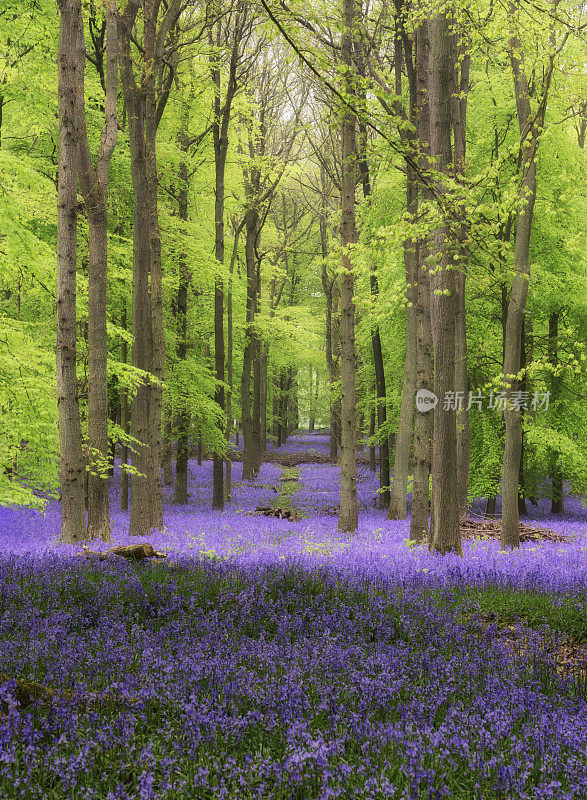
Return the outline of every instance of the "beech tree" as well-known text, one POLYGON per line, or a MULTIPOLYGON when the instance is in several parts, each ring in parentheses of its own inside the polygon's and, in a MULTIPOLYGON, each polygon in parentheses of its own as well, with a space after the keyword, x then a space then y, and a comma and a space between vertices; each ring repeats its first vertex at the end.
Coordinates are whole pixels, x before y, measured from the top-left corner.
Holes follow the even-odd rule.
MULTIPOLYGON (((431 312, 434 365, 434 392, 438 400, 434 413, 434 431, 432 465, 431 536, 430 547, 441 553, 452 551, 462 553, 459 518, 456 435, 456 410, 445 401, 455 390, 455 338, 456 288, 454 264, 454 248, 447 219, 441 216, 433 237, 434 266, 431 277, 431 312)), ((438 13, 430 20, 430 54, 429 58, 430 150, 436 174, 435 189, 442 196, 445 191, 441 175, 449 171, 452 160, 451 133, 451 74, 454 69, 454 49, 447 13, 438 13)))
POLYGON ((89 229, 88 278, 88 468, 88 538, 110 541, 110 526, 107 467, 109 454, 108 450, 107 341, 107 193, 110 162, 117 140, 118 127, 117 104, 117 10, 114 0, 106 0, 106 33, 105 120, 95 169, 92 161, 86 124, 84 85, 84 74, 86 55, 83 22, 79 29, 79 40, 77 46, 77 101, 79 140, 79 181, 84 200, 89 229))
MULTIPOLYGON (((224 210, 225 206, 225 172, 229 141, 228 134, 233 102, 238 89, 242 87, 256 53, 245 55, 245 47, 251 36, 254 26, 254 20, 249 4, 240 1, 219 17, 209 32, 210 56, 210 71, 214 89, 212 130, 214 147, 215 173, 215 257, 219 267, 215 282, 214 299, 214 356, 216 383, 215 400, 221 410, 225 412, 224 369, 225 354, 224 337, 224 285, 221 269, 224 264, 225 240, 224 210), (225 90, 222 94, 220 61, 223 50, 228 56, 228 76, 225 90)), ((215 452, 213 456, 213 508, 224 508, 224 477, 222 456, 215 452)))
POLYGON ((346 69, 344 86, 347 103, 342 111, 341 132, 341 230, 342 258, 340 284, 340 302, 341 306, 340 329, 341 380, 341 493, 338 528, 343 531, 353 531, 357 529, 358 523, 356 476, 356 396, 355 373, 355 330, 354 279, 350 246, 356 242, 355 209, 356 163, 356 116, 353 106, 355 91, 353 71, 353 43, 355 24, 355 0, 343 0, 343 20, 344 28, 341 40, 341 60, 346 69))
POLYGON ((59 423, 62 512, 61 536, 63 541, 70 543, 84 540, 86 536, 84 493, 85 465, 82 452, 82 439, 76 369, 76 288, 77 220, 78 209, 77 194, 80 123, 78 83, 80 64, 78 57, 79 40, 83 33, 83 23, 81 11, 81 0, 61 0, 59 4, 60 16, 58 70, 59 147, 57 257, 57 290, 56 301, 57 323, 56 370, 59 423))
POLYGON ((164 351, 160 239, 157 206, 157 186, 156 133, 173 84, 177 43, 176 26, 183 7, 181 0, 171 0, 162 14, 160 0, 147 0, 142 7, 140 0, 129 0, 119 18, 120 54, 120 72, 128 118, 134 201, 133 228, 133 299, 132 303, 133 365, 146 374, 131 404, 131 433, 137 442, 133 454, 133 466, 139 471, 133 475, 131 491, 130 534, 141 534, 163 526, 161 474, 162 451, 161 438, 162 382, 164 375, 164 351), (134 29, 140 11, 144 27, 144 36, 140 50, 145 67, 137 78, 133 61, 134 29))
POLYGON ((540 133, 544 125, 549 91, 556 56, 569 35, 564 34, 562 44, 558 44, 551 28, 548 58, 544 71, 537 113, 533 114, 530 103, 530 89, 524 66, 523 47, 519 37, 516 5, 512 3, 509 8, 509 21, 510 27, 509 50, 520 135, 521 163, 520 208, 517 217, 514 254, 515 272, 507 312, 504 343, 503 377, 506 394, 505 419, 505 439, 502 478, 502 524, 501 541, 502 547, 518 547, 520 542, 518 497, 520 465, 522 450, 522 410, 512 401, 512 396, 518 389, 524 313, 526 305, 530 272, 530 244, 537 187, 537 172, 536 159, 540 133))

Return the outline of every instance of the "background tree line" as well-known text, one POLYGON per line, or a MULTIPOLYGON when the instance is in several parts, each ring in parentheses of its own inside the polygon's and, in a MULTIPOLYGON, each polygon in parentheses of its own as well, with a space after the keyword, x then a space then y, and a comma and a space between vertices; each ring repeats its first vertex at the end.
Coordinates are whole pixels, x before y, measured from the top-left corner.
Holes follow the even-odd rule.
POLYGON ((42 503, 38 490, 61 494, 64 541, 110 536, 108 486, 116 452, 121 458, 122 507, 130 506, 130 533, 142 534, 163 525, 162 482, 175 483, 175 501, 187 503, 188 457, 213 457, 213 506, 221 509, 230 495, 233 472, 230 450, 243 439, 242 479, 255 477, 269 441, 280 443, 300 424, 329 426, 332 458, 339 458, 342 476, 339 527, 350 532, 357 527, 356 452, 367 436, 371 467, 380 469, 380 504, 392 518, 404 518, 412 496, 410 537, 441 552, 461 550, 459 520, 471 498, 485 496, 489 515, 502 494, 502 545, 518 545, 518 514, 539 496, 550 495, 553 513, 562 513, 564 480, 579 494, 587 489, 586 423, 585 138, 584 12, 579 5, 558 2, 539 8, 513 3, 503 9, 487 2, 435 5, 344 0, 339 7, 278 2, 60 0, 20 3, 0 1, 0 114, 2 297, 0 316, 1 496, 4 503, 42 503), (416 391, 431 390, 441 399, 432 413, 416 410, 416 391), (549 391, 549 407, 531 401, 549 391))

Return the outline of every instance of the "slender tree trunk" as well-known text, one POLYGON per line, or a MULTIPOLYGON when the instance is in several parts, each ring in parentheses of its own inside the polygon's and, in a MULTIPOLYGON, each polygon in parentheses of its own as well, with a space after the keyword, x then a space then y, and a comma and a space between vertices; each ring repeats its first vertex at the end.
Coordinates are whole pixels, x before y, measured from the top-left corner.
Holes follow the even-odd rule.
MULTIPOLYGON (((341 239, 343 249, 340 296, 341 311, 340 328, 341 380, 341 490, 338 526, 341 531, 354 532, 358 526, 357 489, 356 484, 356 426, 355 337, 354 275, 349 248, 356 240, 355 213, 356 157, 356 118, 354 112, 347 105, 343 111, 341 138, 342 142, 341 239)), ((341 44, 342 61, 346 68, 345 85, 347 96, 354 96, 354 79, 351 73, 353 61, 353 41, 355 18, 355 0, 343 0, 344 21, 345 27, 341 44)))
MULTIPOLYGON (((461 207, 458 211, 459 219, 457 249, 458 261, 455 272, 455 287, 456 291, 455 304, 455 390, 457 398, 462 398, 462 402, 457 401, 457 472, 459 507, 461 515, 466 514, 467 508, 470 449, 469 414, 467 406, 468 390, 465 288, 468 256, 468 225, 465 209, 461 207)), ((455 49, 459 56, 454 65, 451 104, 451 111, 454 139, 453 169, 456 179, 462 181, 465 174, 466 144, 466 117, 469 86, 470 56, 467 45, 459 35, 454 33, 455 49)))
MULTIPOLYGON (((128 511, 129 491, 129 480, 128 473, 124 467, 128 464, 129 452, 129 448, 125 441, 121 448, 121 467, 120 490, 120 507, 122 511, 128 511)), ((128 435, 130 431, 130 418, 128 396, 128 390, 124 389, 122 393, 121 424, 124 433, 128 435)), ((128 348, 126 340, 124 338, 121 343, 121 362, 125 364, 128 362, 128 348)), ((123 299, 123 305, 121 317, 121 327, 127 331, 127 308, 126 299, 123 299)))
MULTIPOLYGON (((224 238, 225 174, 228 146, 228 131, 233 100, 237 89, 236 71, 239 59, 239 37, 236 32, 240 23, 237 10, 237 19, 230 61, 229 74, 225 97, 222 104, 220 87, 221 82, 219 57, 211 54, 210 59, 210 68, 214 92, 213 122, 212 127, 215 158, 215 257, 220 269, 223 265, 225 245, 224 238)), ((224 336, 224 287, 221 275, 217 274, 215 280, 214 303, 214 329, 215 375, 217 383, 215 393, 215 401, 222 411, 225 411, 224 377, 225 347, 224 336)), ((223 459, 219 454, 213 453, 213 494, 212 507, 220 509, 224 508, 224 482, 223 459)), ((222 33, 219 21, 216 25, 216 41, 210 28, 210 45, 214 45, 218 53, 222 46, 222 33)))
POLYGON ((314 370, 312 366, 310 366, 309 398, 309 419, 308 428, 310 433, 314 431, 315 425, 315 417, 314 394, 314 370))
MULTIPOLYGON (((549 316, 549 327, 548 350, 549 361, 553 370, 550 377, 549 388, 550 392, 549 403, 556 409, 560 388, 561 380, 555 371, 559 366, 558 359, 558 345, 559 311, 552 311, 549 316)), ((551 514, 564 514, 563 490, 563 480, 560 454, 552 448, 549 454, 549 472, 551 480, 551 514)))
POLYGON ((88 278, 88 436, 89 458, 88 493, 88 535, 90 539, 99 538, 110 541, 110 525, 107 465, 109 458, 108 434, 107 321, 107 215, 106 200, 110 162, 117 140, 117 14, 115 4, 110 0, 106 5, 107 33, 106 45, 107 63, 107 79, 105 105, 105 119, 96 167, 93 165, 89 147, 85 115, 84 68, 86 56, 83 22, 79 32, 77 52, 78 56, 77 85, 80 141, 78 167, 80 186, 83 194, 87 212, 89 237, 88 278))
MULTIPOLYGON (((369 467, 370 471, 375 472, 376 470, 376 451, 374 443, 371 443, 369 447, 369 467)), ((372 409, 369 416, 369 437, 371 441, 375 434, 375 428, 376 414, 375 409, 372 409)))
MULTIPOLYGON (((432 474, 432 502, 431 549, 442 554, 453 551, 462 554, 459 519, 458 488, 456 466, 456 409, 445 401, 455 390, 455 290, 454 271, 450 256, 451 246, 447 222, 443 221, 433 235, 435 263, 431 283, 433 293, 431 311, 434 363, 434 392, 438 400, 434 413, 434 432, 432 474)), ((449 170, 452 161, 450 104, 451 86, 451 73, 454 67, 449 21, 445 14, 435 14, 430 23, 430 135, 431 153, 435 160, 437 192, 444 192, 441 174, 449 170)))
POLYGON ((59 162, 58 183, 57 280, 56 302, 57 326, 56 368, 59 427, 62 510, 61 538, 66 544, 86 540, 86 524, 84 504, 84 465, 76 370, 76 267, 77 245, 77 182, 79 127, 78 102, 76 89, 78 64, 77 57, 77 45, 82 27, 81 0, 59 0, 60 15, 58 66, 59 162))
MULTIPOLYGON (((527 509, 525 495, 524 459, 525 453, 524 443, 523 422, 524 410, 523 405, 520 407, 522 434, 522 440, 519 471, 518 511, 519 515, 527 516, 527 509)), ((526 343, 525 322, 523 318, 522 324, 520 363, 520 369, 523 370, 523 375, 519 383, 520 392, 526 392, 526 343)))
POLYGON ((247 276, 245 344, 243 356, 243 366, 241 388, 241 399, 243 438, 243 457, 242 480, 252 480, 255 474, 255 449, 253 419, 253 410, 251 404, 251 382, 254 386, 253 367, 255 357, 256 339, 254 328, 257 290, 256 283, 256 266, 254 245, 257 232, 258 220, 258 211, 254 208, 247 211, 245 227, 246 231, 245 256, 247 276))
POLYGON ((233 424, 232 413, 232 395, 234 387, 233 368, 233 281, 234 267, 236 259, 241 228, 238 228, 235 232, 232 255, 229 270, 229 281, 227 289, 226 305, 227 321, 227 379, 229 389, 226 400, 226 438, 229 448, 225 464, 225 479, 224 486, 225 502, 230 501, 232 485, 232 463, 230 455, 231 433, 233 424))
MULTIPOLYGON (((371 329, 371 337, 377 393, 377 420, 379 430, 385 431, 387 418, 386 395, 386 386, 382 347, 379 326, 374 324, 371 329)), ((379 465, 380 469, 380 477, 379 508, 388 509, 390 502, 390 471, 388 441, 386 432, 380 439, 379 449, 380 453, 379 465)), ((364 199, 368 202, 371 195, 371 182, 366 150, 366 127, 360 123, 359 127, 361 144, 360 149, 360 156, 358 164, 361 175, 364 199)), ((370 276, 370 287, 372 299, 377 302, 379 295, 378 277, 375 265, 371 265, 370 276)), ((413 310, 408 308, 408 316, 413 317, 413 310)))
POLYGON ((512 28, 510 39, 510 59, 514 81, 514 88, 522 151, 522 181, 520 194, 525 200, 518 213, 514 252, 515 271, 507 315, 503 374, 506 394, 505 423, 505 440, 502 479, 502 521, 501 546, 513 548, 520 545, 518 501, 519 472, 522 449, 522 419, 520 411, 511 402, 511 394, 518 389, 515 376, 519 373, 523 317, 526 305, 530 272, 530 241, 537 184, 536 171, 536 154, 539 131, 543 124, 553 64, 552 58, 544 78, 543 92, 538 114, 535 119, 530 104, 528 83, 524 69, 521 44, 517 35, 513 18, 514 7, 510 5, 510 21, 512 28))
POLYGON ((172 486, 174 482, 173 469, 173 443, 172 439, 173 429, 172 411, 170 408, 169 413, 170 415, 165 424, 162 449, 163 483, 168 486, 172 486))
POLYGON ((321 166, 321 187, 322 191, 320 221, 320 236, 322 256, 323 261, 321 279, 326 301, 326 344, 325 348, 329 379, 330 439, 330 461, 337 461, 338 446, 337 404, 335 400, 337 377, 337 362, 335 356, 335 343, 336 333, 333 316, 334 310, 334 299, 336 292, 336 280, 330 278, 326 265, 326 261, 328 254, 328 242, 326 208, 326 182, 324 166, 321 166))
MULTIPOLYGON (((176 419, 177 429, 176 469, 174 502, 185 506, 188 501, 188 480, 189 434, 191 422, 190 412, 182 392, 179 411, 176 419)), ((188 266, 186 249, 182 247, 178 261, 179 280, 176 303, 177 325, 177 343, 176 353, 179 364, 186 361, 188 349, 187 324, 189 287, 191 279, 191 275, 188 266)), ((189 182, 187 157, 183 157, 179 165, 178 214, 181 221, 187 223, 189 216, 189 182)), ((187 154, 188 146, 187 136, 189 120, 187 106, 180 134, 178 138, 181 152, 187 154)))
POLYGON ((268 365, 269 343, 263 340, 260 365, 260 387, 259 391, 260 395, 260 454, 261 460, 266 450, 267 442, 267 425, 268 365))

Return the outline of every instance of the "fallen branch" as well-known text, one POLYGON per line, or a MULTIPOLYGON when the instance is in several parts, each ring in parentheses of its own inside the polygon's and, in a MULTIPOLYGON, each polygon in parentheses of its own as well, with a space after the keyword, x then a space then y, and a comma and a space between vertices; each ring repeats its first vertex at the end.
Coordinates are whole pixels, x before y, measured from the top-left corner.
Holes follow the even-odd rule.
MULTIPOLYGON (((469 516, 468 518, 464 518, 460 520, 461 539, 470 539, 480 537, 499 539, 501 535, 501 521, 497 519, 469 516)), ((536 525, 529 525, 520 522, 520 542, 533 541, 550 541, 564 543, 569 543, 570 541, 567 537, 550 529, 541 527, 536 525)))

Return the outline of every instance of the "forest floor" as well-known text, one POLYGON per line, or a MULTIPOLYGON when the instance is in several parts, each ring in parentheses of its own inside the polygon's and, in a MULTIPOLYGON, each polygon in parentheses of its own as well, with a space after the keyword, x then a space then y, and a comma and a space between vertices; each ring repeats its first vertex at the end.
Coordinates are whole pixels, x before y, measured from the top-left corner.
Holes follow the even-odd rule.
POLYGON ((112 555, 101 561, 58 543, 59 508, 50 502, 44 515, 28 509, 0 509, 0 797, 36 800, 226 799, 327 800, 331 798, 497 800, 583 800, 587 795, 587 513, 577 498, 565 497, 565 516, 553 517, 542 500, 523 521, 530 538, 512 553, 500 551, 496 523, 481 520, 482 503, 472 503, 472 522, 463 525, 463 555, 433 556, 425 546, 408 546, 409 520, 389 521, 377 507, 377 476, 363 463, 358 470, 359 530, 352 535, 337 532, 339 468, 328 461, 325 435, 296 435, 262 467, 255 482, 239 482, 239 463, 233 463, 233 496, 224 513, 211 511, 211 463, 190 461, 189 505, 173 506, 172 487, 165 487, 165 530, 140 539, 127 536, 128 514, 118 512, 118 469, 111 485, 112 543, 92 542, 94 552, 147 540, 167 557, 134 563, 112 555))

